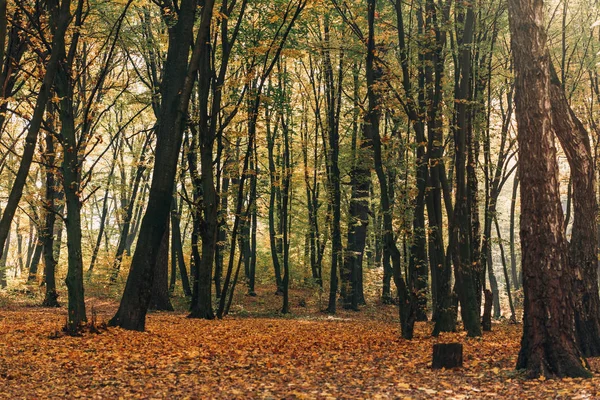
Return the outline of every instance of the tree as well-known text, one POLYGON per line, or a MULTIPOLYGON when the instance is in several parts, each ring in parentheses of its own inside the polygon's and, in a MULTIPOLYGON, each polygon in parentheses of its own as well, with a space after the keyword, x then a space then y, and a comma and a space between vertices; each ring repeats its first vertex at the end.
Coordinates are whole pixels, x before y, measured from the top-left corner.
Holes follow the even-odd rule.
POLYGON ((591 357, 600 355, 600 298, 598 290, 598 253, 597 242, 598 232, 594 216, 599 212, 596 196, 589 194, 596 193, 596 176, 588 133, 583 124, 571 108, 560 80, 552 64, 550 64, 550 95, 553 129, 567 157, 571 171, 574 215, 571 239, 568 245, 568 257, 574 280, 576 338, 583 355, 591 357))
POLYGON ((44 77, 37 97, 33 114, 30 121, 25 140, 25 144, 20 164, 13 183, 7 203, 0 220, 0 258, 4 249, 7 238, 9 234, 12 221, 22 196, 34 155, 37 141, 47 103, 50 98, 51 91, 59 65, 60 58, 65 52, 65 36, 72 19, 71 12, 71 0, 65 0, 61 2, 56 0, 47 2, 48 12, 51 17, 52 35, 52 43, 49 49, 51 54, 47 62, 44 77))
POLYGON ((150 300, 155 266, 159 248, 167 224, 184 128, 187 117, 187 110, 193 86, 193 82, 207 37, 205 27, 211 21, 214 2, 209 0, 204 4, 200 26, 193 50, 191 60, 189 60, 189 44, 192 40, 197 4, 196 0, 183 0, 179 5, 179 12, 176 19, 170 1, 162 2, 162 10, 167 22, 169 37, 169 46, 161 88, 161 103, 158 123, 155 156, 155 163, 147 208, 141 225, 138 243, 132 261, 131 268, 119 309, 109 324, 127 329, 144 331, 145 326, 145 318, 150 300))
POLYGON ((515 99, 518 128, 519 160, 519 179, 521 186, 521 236, 524 300, 523 336, 516 368, 527 369, 529 376, 586 377, 592 376, 576 342, 574 327, 575 309, 573 287, 573 273, 568 264, 567 243, 564 235, 562 210, 559 196, 558 175, 550 103, 550 69, 544 21, 544 3, 540 0, 509 0, 509 16, 513 57, 515 68, 515 99))

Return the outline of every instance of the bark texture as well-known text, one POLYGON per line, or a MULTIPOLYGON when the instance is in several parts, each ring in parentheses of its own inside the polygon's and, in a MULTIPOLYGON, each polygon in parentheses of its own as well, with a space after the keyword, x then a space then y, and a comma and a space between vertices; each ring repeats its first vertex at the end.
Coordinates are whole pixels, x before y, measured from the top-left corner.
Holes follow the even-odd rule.
POLYGON ((574 275, 576 338, 581 350, 585 356, 600 356, 600 298, 598 290, 598 279, 597 268, 598 262, 596 217, 598 209, 596 195, 596 184, 593 157, 588 134, 584 126, 572 110, 567 99, 562 85, 552 65, 550 92, 553 128, 567 157, 571 172, 573 210, 574 214, 572 234, 568 249, 570 266, 574 275))
POLYGON ((519 179, 521 183, 521 236, 524 300, 523 334, 516 368, 527 370, 530 377, 545 376, 591 377, 590 373, 575 340, 574 297, 572 291, 572 272, 568 267, 567 244, 564 234, 558 179, 558 168, 553 137, 549 89, 550 81, 549 64, 544 23, 544 5, 542 0, 509 0, 509 16, 516 82, 515 95, 519 150, 519 179))

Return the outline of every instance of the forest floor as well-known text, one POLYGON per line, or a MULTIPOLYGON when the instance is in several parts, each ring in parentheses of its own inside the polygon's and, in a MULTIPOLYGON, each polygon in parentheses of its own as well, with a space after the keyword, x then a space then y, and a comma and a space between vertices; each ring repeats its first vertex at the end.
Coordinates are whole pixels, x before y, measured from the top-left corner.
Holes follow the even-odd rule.
MULTIPOLYGON (((488 398, 511 399, 600 399, 600 359, 590 359, 595 374, 593 379, 527 380, 514 368, 519 347, 521 326, 495 322, 492 331, 477 339, 466 338, 465 333, 444 334, 438 338, 430 337, 431 324, 417 323, 414 341, 400 339, 396 307, 377 304, 368 305, 360 312, 341 311, 334 317, 318 312, 319 299, 309 290, 294 290, 291 297, 292 314, 284 317, 277 314, 281 300, 268 288, 259 288, 257 297, 237 296, 231 315, 222 320, 189 320, 183 311, 171 313, 155 312, 148 315, 146 333, 133 332, 115 328, 103 329, 100 334, 87 333, 80 337, 57 335, 65 321, 66 308, 50 309, 33 306, 34 301, 20 302, 21 296, 0 294, 0 398, 221 398, 234 399, 327 398, 473 399, 488 398), (434 370, 430 368, 433 343, 459 342, 464 344, 464 368, 451 370, 434 370)), ((93 306, 98 324, 111 318, 118 304, 114 300, 94 297, 87 300, 89 319, 93 306)))

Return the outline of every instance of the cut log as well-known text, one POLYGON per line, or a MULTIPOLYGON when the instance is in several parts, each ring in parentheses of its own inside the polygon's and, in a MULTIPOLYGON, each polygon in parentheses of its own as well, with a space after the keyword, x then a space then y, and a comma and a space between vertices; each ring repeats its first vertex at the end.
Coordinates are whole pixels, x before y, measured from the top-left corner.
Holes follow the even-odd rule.
POLYGON ((493 300, 493 294, 488 288, 484 292, 484 310, 482 320, 482 327, 483 331, 491 331, 491 320, 493 300))
POLYGON ((439 343, 433 345, 433 355, 432 368, 434 369, 462 367, 463 361, 463 346, 459 343, 439 343))

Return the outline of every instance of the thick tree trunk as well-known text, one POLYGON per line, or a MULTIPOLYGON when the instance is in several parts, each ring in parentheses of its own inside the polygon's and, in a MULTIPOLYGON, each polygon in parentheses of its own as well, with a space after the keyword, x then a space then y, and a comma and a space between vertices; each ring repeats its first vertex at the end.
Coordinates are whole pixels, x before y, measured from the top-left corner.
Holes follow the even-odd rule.
POLYGON ((575 338, 575 314, 573 286, 573 272, 568 266, 567 244, 564 234, 563 224, 564 220, 560 200, 556 154, 553 138, 549 88, 550 84, 549 63, 544 22, 544 5, 542 0, 509 0, 509 18, 512 37, 511 44, 515 68, 516 85, 515 98, 518 133, 521 193, 521 238, 524 297, 523 333, 517 368, 528 370, 529 376, 586 377, 591 376, 575 338))
POLYGON ((551 73, 550 97, 552 112, 552 125, 566 155, 571 169, 572 197, 574 213, 572 234, 568 249, 570 264, 574 278, 576 337, 581 350, 585 356, 600 356, 600 301, 597 270, 598 258, 596 217, 598 212, 598 206, 596 196, 596 183, 594 165, 588 133, 571 108, 565 95, 563 87, 552 65, 550 65, 551 73))
MULTIPOLYGON (((147 208, 143 219, 137 244, 126 285, 119 309, 114 317, 109 321, 109 325, 121 327, 127 329, 144 331, 145 319, 150 298, 156 260, 169 215, 184 127, 195 74, 198 68, 201 53, 208 38, 198 34, 190 62, 188 63, 190 44, 193 38, 193 29, 197 4, 196 0, 184 0, 180 3, 179 16, 176 22, 169 25, 169 48, 165 65, 161 93, 161 107, 158 125, 153 176, 147 208)), ((203 27, 211 22, 214 0, 207 0, 202 10, 201 26, 199 32, 204 32, 203 27)), ((172 10, 165 17, 170 18, 172 10)))

